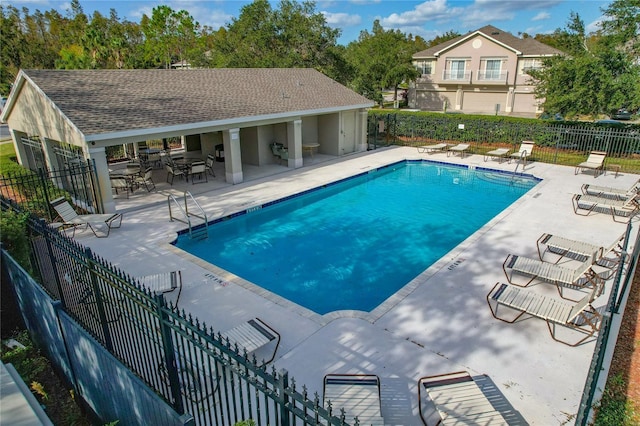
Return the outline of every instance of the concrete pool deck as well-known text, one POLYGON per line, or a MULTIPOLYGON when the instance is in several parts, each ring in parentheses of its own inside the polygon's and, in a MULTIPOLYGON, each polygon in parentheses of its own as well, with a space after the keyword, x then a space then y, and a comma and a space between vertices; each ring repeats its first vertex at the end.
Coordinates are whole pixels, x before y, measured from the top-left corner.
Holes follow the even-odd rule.
MULTIPOLYGON (((382 413, 387 425, 419 425, 417 382, 423 376, 466 370, 475 377, 485 374, 484 383, 497 391, 502 410, 513 424, 550 425, 572 423, 578 409, 594 348, 594 340, 574 348, 564 345, 552 339, 543 320, 529 319, 510 324, 493 319, 485 297, 497 281, 506 282, 501 265, 509 253, 537 258, 536 240, 545 232, 606 246, 626 230, 626 224, 614 222, 609 214, 595 214, 585 217, 574 214, 570 198, 584 183, 627 188, 638 179, 638 175, 608 173, 595 178, 591 172, 575 175, 572 167, 533 162, 526 165, 524 172, 543 179, 539 184, 373 311, 369 313, 343 311, 320 316, 182 252, 169 244, 186 225, 170 221, 166 201, 125 212, 122 228, 113 231, 107 239, 96 239, 90 231, 77 232, 75 239, 133 276, 182 269, 184 286, 179 306, 217 330, 225 330, 258 315, 283 336, 274 364, 277 369, 285 368, 300 387, 304 384, 311 395, 316 391, 322 398, 322 378, 329 373, 373 373, 380 377, 382 413), (211 273, 221 279, 212 281, 211 273)), ((209 220, 404 159, 424 159, 513 171, 516 163, 484 162, 482 156, 448 157, 444 153, 420 154, 415 148, 392 147, 346 157, 195 195, 209 220)), ((549 284, 533 284, 530 289, 558 298, 556 288, 549 284)), ((611 287, 609 280, 603 295, 595 303, 596 307, 604 306, 611 287)), ((257 357, 269 357, 267 353, 257 352, 257 357)))

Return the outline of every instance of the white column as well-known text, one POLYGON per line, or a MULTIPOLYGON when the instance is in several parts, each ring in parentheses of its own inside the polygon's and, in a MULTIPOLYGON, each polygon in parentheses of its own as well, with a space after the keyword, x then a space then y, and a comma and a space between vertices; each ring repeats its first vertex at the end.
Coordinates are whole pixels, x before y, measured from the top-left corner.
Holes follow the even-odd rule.
POLYGON ((362 110, 356 115, 357 119, 355 124, 356 128, 356 152, 361 152, 367 150, 367 140, 368 136, 367 134, 368 114, 366 110, 362 110))
POLYGON ((287 122, 287 133, 288 155, 288 167, 293 168, 299 168, 303 166, 302 149, 302 120, 298 119, 293 121, 287 122))
POLYGON ((104 147, 90 147, 88 150, 89 158, 94 160, 95 164, 95 170, 97 177, 99 188, 103 206, 106 213, 116 212, 115 202, 113 198, 109 176, 108 164, 106 157, 106 152, 104 147))
POLYGON ((226 182, 236 184, 243 182, 242 160, 241 156, 240 135, 240 129, 238 128, 228 129, 223 131, 223 140, 225 160, 225 174, 226 182))

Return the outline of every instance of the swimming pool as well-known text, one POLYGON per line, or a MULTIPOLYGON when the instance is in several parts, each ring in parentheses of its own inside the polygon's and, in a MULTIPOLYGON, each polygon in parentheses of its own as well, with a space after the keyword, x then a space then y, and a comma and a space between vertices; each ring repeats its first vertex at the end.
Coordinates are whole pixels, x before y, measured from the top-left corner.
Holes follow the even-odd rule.
POLYGON ((460 243, 534 186, 540 180, 525 176, 514 176, 487 169, 470 170, 465 166, 455 166, 425 161, 404 161, 290 197, 219 220, 209 225, 209 239, 202 241, 190 240, 187 234, 181 234, 175 243, 177 247, 319 314, 348 309, 369 312, 460 243))

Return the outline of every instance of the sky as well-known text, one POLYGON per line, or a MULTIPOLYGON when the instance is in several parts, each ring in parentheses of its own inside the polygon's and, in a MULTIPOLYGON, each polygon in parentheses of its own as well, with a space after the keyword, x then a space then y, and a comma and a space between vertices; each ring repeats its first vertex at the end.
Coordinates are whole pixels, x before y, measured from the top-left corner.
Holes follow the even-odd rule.
MULTIPOLYGON (((316 0, 316 11, 325 15, 328 26, 342 30, 338 43, 345 45, 357 39, 362 30, 371 32, 374 20, 379 20, 385 30, 399 30, 406 34, 419 35, 428 41, 449 31, 464 34, 490 24, 516 36, 522 33, 532 35, 550 33, 559 28, 565 28, 572 12, 578 13, 588 32, 596 31, 603 17, 601 9, 610 4, 611 0, 441 0, 416 1, 374 0, 316 0)), ((172 0, 166 1, 140 0, 121 1, 97 0, 79 0, 84 11, 89 17, 96 10, 107 17, 111 8, 116 10, 120 19, 139 22, 144 13, 150 17, 154 7, 164 4, 177 11, 186 10, 199 24, 210 26, 215 30, 226 25, 239 16, 242 7, 252 1, 238 0, 172 0)), ((18 8, 27 7, 32 14, 37 8, 42 12, 53 9, 66 16, 70 1, 44 0, 14 1, 10 0, 0 0, 2 6, 12 5, 18 8)), ((271 1, 273 9, 278 7, 278 1, 271 1)))

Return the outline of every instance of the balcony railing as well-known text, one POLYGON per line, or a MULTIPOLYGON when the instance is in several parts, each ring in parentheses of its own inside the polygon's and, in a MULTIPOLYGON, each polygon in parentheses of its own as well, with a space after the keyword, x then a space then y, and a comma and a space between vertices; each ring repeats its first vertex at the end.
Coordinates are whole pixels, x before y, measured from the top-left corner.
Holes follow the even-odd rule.
POLYGON ((487 83, 492 84, 490 83, 501 84, 507 84, 508 75, 508 71, 494 71, 491 70, 487 71, 477 71, 476 78, 477 82, 487 83))
POLYGON ((458 71, 445 70, 443 73, 443 81, 450 82, 462 82, 471 83, 472 73, 471 71, 458 71))

